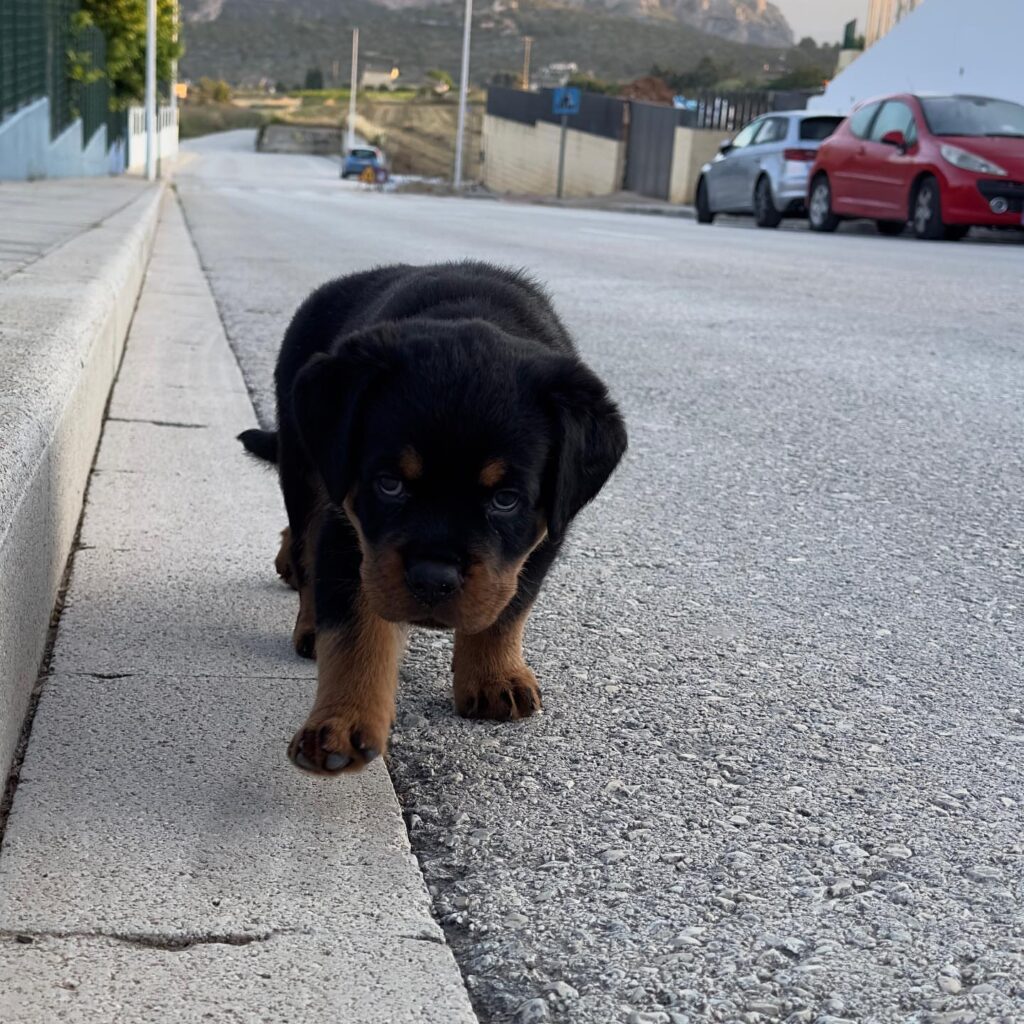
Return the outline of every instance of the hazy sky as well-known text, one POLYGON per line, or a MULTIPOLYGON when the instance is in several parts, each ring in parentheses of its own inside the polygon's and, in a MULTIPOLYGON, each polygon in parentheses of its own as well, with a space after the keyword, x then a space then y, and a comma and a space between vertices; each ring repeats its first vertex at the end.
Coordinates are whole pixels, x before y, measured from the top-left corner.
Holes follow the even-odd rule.
POLYGON ((797 39, 809 35, 821 42, 837 42, 841 40, 843 24, 854 18, 858 19, 858 34, 863 34, 869 0, 774 0, 789 22, 797 39))

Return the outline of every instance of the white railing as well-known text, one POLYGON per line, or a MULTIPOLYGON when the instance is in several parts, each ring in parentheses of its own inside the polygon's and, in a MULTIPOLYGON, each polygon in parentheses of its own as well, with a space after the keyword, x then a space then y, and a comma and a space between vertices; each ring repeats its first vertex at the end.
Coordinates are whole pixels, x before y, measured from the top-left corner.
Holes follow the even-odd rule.
MULTIPOLYGON (((127 168, 128 173, 144 172, 146 160, 146 120, 144 107, 133 106, 128 111, 127 168)), ((178 112, 176 107, 162 106, 157 110, 157 158, 158 174, 162 164, 166 161, 174 158, 178 151, 178 112)))

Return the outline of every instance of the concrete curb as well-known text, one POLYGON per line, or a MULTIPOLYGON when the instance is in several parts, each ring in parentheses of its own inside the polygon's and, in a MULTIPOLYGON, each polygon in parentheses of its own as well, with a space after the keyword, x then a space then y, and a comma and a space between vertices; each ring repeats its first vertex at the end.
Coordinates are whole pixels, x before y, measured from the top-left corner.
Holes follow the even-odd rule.
POLYGON ((560 200, 553 198, 538 198, 525 201, 533 205, 549 206, 568 209, 580 209, 619 213, 673 217, 693 220, 697 216, 693 206, 681 206, 635 203, 617 203, 613 204, 575 200, 560 200))
POLYGON ((12 1024, 60 1020, 66 1024, 243 1021, 277 1024, 359 1021, 363 1024, 477 1024, 465 985, 431 907, 386 767, 380 759, 359 775, 323 781, 298 773, 285 757, 287 742, 311 707, 315 668, 295 655, 288 640, 297 598, 275 578, 272 562, 284 513, 274 474, 245 457, 234 435, 254 419, 254 410, 179 208, 167 201, 99 447, 46 687, 42 691, 0 855, 0 1020, 12 1024))
POLYGON ((124 208, 6 280, 0 288, 0 436, 3 440, 0 450, 0 768, 5 774, 14 754, 46 642, 49 623, 81 511, 85 487, 100 434, 104 409, 115 377, 154 238, 163 184, 150 188, 124 208))

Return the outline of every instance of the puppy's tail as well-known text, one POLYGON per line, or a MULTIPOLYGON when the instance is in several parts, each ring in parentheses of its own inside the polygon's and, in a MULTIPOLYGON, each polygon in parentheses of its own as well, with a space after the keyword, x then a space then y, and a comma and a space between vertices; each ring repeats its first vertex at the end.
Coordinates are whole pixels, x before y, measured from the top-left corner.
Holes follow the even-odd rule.
POLYGON ((237 438, 248 452, 259 459, 275 465, 278 461, 278 432, 259 429, 248 429, 239 434, 237 438))

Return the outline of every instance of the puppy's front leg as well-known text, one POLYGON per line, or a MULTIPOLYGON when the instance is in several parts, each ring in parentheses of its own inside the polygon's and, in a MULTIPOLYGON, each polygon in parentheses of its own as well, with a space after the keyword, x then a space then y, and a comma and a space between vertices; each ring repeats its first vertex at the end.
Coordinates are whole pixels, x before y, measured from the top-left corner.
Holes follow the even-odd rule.
POLYGON ((374 614, 368 607, 358 574, 358 555, 353 552, 351 530, 334 522, 326 526, 317 555, 316 588, 316 640, 318 683, 314 706, 306 723, 296 734, 287 752, 292 761, 301 769, 324 776, 358 770, 385 751, 394 716, 399 664, 405 640, 405 629, 374 614))
POLYGON ((456 630, 453 661, 455 705, 458 713, 464 717, 503 720, 525 718, 542 708, 541 694, 535 675, 525 662, 522 652, 522 640, 529 609, 525 608, 517 617, 507 621, 502 619, 484 631, 470 634, 456 630))
POLYGON ((329 626, 318 625, 317 634, 318 687, 313 708, 306 723, 296 734, 289 748, 289 757, 300 768, 317 774, 330 775, 360 769, 385 751, 394 716, 398 671, 404 636, 401 628, 372 614, 361 597, 357 601, 354 616, 345 624, 329 626))

